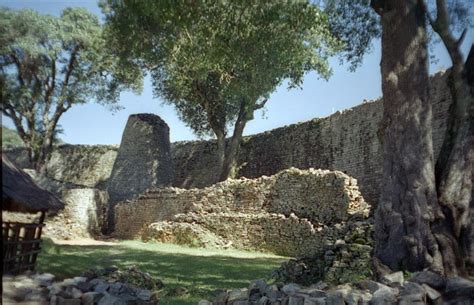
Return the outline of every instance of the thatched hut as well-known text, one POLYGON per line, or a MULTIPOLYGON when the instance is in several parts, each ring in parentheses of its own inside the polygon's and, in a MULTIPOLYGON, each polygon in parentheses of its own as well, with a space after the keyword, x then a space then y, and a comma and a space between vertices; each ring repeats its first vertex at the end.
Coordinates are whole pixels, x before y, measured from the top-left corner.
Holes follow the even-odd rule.
POLYGON ((29 270, 34 270, 37 256, 41 249, 41 233, 44 223, 46 212, 56 212, 64 207, 64 204, 54 195, 38 186, 28 174, 19 169, 2 154, 2 212, 6 211, 22 213, 34 213, 39 214, 35 221, 28 223, 17 221, 6 221, 2 218, 3 260, 3 273, 20 273, 29 270))

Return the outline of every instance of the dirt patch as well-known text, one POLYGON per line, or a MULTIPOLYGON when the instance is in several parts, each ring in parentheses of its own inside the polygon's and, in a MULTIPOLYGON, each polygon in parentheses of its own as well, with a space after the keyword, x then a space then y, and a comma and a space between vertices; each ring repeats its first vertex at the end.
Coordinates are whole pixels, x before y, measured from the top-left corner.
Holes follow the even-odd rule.
POLYGON ((104 240, 98 240, 87 238, 77 238, 70 240, 52 239, 55 244, 62 245, 81 245, 85 246, 96 245, 113 246, 118 245, 118 244, 117 240, 112 239, 104 240))

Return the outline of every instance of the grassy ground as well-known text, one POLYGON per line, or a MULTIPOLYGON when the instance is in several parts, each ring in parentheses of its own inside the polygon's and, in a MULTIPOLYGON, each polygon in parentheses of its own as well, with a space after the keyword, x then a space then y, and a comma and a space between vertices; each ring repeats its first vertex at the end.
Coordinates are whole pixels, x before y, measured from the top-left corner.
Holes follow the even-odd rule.
POLYGON ((268 254, 230 250, 217 250, 190 248, 174 245, 154 243, 144 243, 136 241, 124 241, 112 246, 99 245, 87 246, 56 245, 46 240, 43 250, 38 259, 37 271, 54 273, 60 279, 72 276, 76 276, 91 268, 99 268, 114 265, 121 267, 136 265, 143 271, 149 272, 153 276, 162 280, 165 286, 160 304, 196 304, 201 299, 205 298, 210 299, 214 290, 220 288, 239 288, 246 287, 251 280, 262 278, 269 278, 271 273, 285 258, 268 254), (185 296, 174 296, 173 292, 177 286, 188 288, 189 294, 185 296))

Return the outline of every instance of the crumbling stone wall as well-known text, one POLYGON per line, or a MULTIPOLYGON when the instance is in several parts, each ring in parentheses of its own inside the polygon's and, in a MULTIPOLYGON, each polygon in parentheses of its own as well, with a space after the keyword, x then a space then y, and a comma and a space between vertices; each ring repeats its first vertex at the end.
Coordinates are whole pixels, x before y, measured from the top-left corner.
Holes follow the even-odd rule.
POLYGON ((21 149, 7 150, 7 155, 13 157, 15 163, 19 165, 42 187, 56 194, 65 204, 65 208, 56 215, 51 215, 46 218, 45 235, 50 237, 62 239, 72 239, 78 237, 88 237, 97 235, 105 224, 107 201, 107 194, 105 190, 105 186, 111 172, 117 153, 117 146, 99 145, 95 146, 83 145, 61 145, 56 149, 47 165, 47 173, 39 176, 36 171, 29 169, 30 165, 25 151, 21 149))
MULTIPOLYGON (((383 105, 381 100, 366 102, 360 105, 342 112, 338 112, 326 118, 318 119, 279 128, 252 136, 244 137, 237 166, 239 177, 255 178, 264 175, 272 175, 285 168, 294 167, 302 169, 313 167, 342 171, 356 178, 364 198, 373 205, 376 205, 379 195, 379 188, 381 181, 381 147, 377 134, 383 111, 383 105)), ((175 177, 173 185, 177 187, 203 187, 212 184, 213 174, 216 170, 215 144, 213 141, 203 142, 173 142, 172 149, 173 161, 175 165, 175 177)), ((444 137, 448 107, 451 100, 446 84, 446 74, 438 73, 431 78, 431 99, 433 103, 433 136, 435 156, 437 156, 444 137)))
MULTIPOLYGON (((314 169, 302 170, 291 168, 270 177, 265 176, 255 179, 230 179, 207 188, 186 190, 175 188, 151 189, 137 199, 120 203, 115 208, 115 235, 120 238, 143 238, 178 243, 183 241, 192 245, 192 241, 182 238, 183 224, 187 224, 188 233, 203 232, 208 236, 215 235, 214 245, 226 245, 242 249, 271 251, 279 254, 293 256, 312 256, 323 251, 323 246, 327 243, 344 237, 348 232, 348 224, 366 219, 369 213, 369 205, 365 202, 358 189, 356 180, 339 171, 316 170, 314 169)), ((198 240, 196 244, 203 245, 198 240)))
POLYGON ((143 192, 150 187, 161 187, 171 185, 173 174, 173 169, 170 151, 169 128, 167 124, 158 116, 153 114, 137 114, 129 116, 122 138, 117 157, 114 163, 112 173, 108 183, 107 190, 109 197, 109 209, 108 226, 111 231, 113 228, 113 208, 118 202, 132 198, 143 192))
MULTIPOLYGON (((105 189, 106 183, 110 176, 117 155, 118 145, 73 145, 65 144, 55 148, 49 161, 46 165, 47 178, 60 184, 81 187, 88 187, 92 188, 105 189)), ((24 169, 33 168, 28 160, 27 154, 25 148, 16 148, 3 151, 8 157, 13 162, 20 168, 24 169)))
MULTIPOLYGON (((356 178, 364 199, 374 206, 377 202, 381 180, 381 148, 377 135, 378 128, 383 109, 382 100, 367 102, 348 110, 334 114, 326 118, 317 119, 276 129, 248 137, 244 137, 238 162, 238 177, 256 178, 265 175, 273 175, 279 171, 290 167, 305 168, 323 168, 342 171, 356 178)), ((62 189, 83 188, 106 189, 117 154, 118 146, 98 145, 93 146, 81 145, 62 145, 56 148, 48 165, 47 182, 43 184, 47 189, 57 193, 62 189)), ((215 142, 211 141, 193 141, 171 143, 171 157, 174 168, 173 186, 183 188, 211 186, 216 170, 215 142)), ((430 94, 433 105, 433 137, 435 156, 437 156, 444 137, 448 109, 451 99, 445 83, 446 77, 443 73, 439 73, 431 78, 430 94)), ((25 149, 17 148, 2 151, 21 168, 31 168, 25 149)), ((127 187, 128 181, 119 182, 116 188, 127 187)), ((135 163, 140 165, 141 159, 137 158, 135 163)))

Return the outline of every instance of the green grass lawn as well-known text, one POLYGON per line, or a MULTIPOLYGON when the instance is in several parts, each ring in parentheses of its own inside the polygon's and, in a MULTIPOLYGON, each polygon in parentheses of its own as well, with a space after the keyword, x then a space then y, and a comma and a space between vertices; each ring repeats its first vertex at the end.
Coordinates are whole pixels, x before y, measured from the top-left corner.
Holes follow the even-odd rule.
POLYGON ((238 288, 247 287, 251 280, 262 278, 269 279, 272 270, 278 267, 286 258, 269 254, 231 250, 218 250, 191 248, 168 244, 152 243, 144 243, 136 241, 124 241, 115 246, 104 245, 84 246, 56 245, 46 239, 43 250, 38 259, 37 268, 38 272, 48 272, 54 274, 59 279, 79 275, 90 268, 100 268, 115 265, 120 268, 134 265, 138 266, 140 270, 148 272, 153 276, 162 280, 165 286, 160 304, 196 304, 201 299, 211 299, 213 290, 220 288, 238 288), (186 296, 173 296, 171 292, 177 287, 186 287, 190 294, 186 296))

